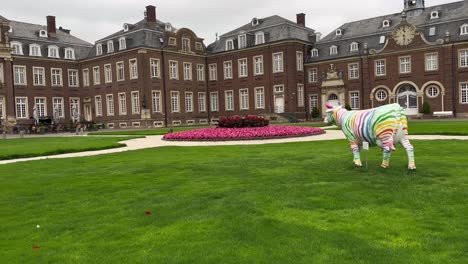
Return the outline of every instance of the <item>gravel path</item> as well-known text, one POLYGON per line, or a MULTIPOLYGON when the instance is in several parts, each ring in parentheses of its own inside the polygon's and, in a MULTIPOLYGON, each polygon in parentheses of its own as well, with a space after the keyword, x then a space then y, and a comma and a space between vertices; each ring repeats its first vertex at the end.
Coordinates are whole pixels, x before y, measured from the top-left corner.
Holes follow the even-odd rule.
MULTIPOLYGON (((95 151, 91 151, 48 156, 43 156, 39 157, 8 160, 0 161, 0 164, 7 164, 19 162, 39 160, 68 158, 94 156, 99 155, 115 153, 152 148, 170 146, 180 146, 184 147, 199 146, 217 146, 240 145, 254 145, 271 144, 297 142, 321 141, 345 139, 344 134, 338 130, 327 130, 325 134, 313 136, 282 139, 256 140, 240 141, 205 142, 191 142, 169 141, 163 141, 161 136, 148 136, 144 138, 133 139, 120 142, 127 145, 126 147, 95 151)), ((419 140, 468 140, 468 136, 438 136, 416 135, 414 136, 410 136, 410 139, 419 140)))

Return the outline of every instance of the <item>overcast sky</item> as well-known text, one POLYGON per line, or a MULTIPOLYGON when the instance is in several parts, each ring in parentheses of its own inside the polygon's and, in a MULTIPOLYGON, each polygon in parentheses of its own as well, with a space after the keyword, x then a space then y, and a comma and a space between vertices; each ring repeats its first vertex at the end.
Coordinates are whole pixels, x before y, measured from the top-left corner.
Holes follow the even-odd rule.
MULTIPOLYGON (((275 14, 294 21, 296 20, 296 13, 306 13, 306 25, 325 35, 347 22, 388 14, 402 12, 404 0, 328 0, 324 1, 310 0, 216 0, 77 0, 2 0, 0 14, 7 19, 45 25, 47 15, 55 15, 57 27, 61 26, 67 29, 71 29, 72 34, 91 43, 121 29, 124 23, 135 23, 143 18, 143 13, 146 5, 155 5, 157 9, 157 19, 165 22, 169 22, 176 28, 186 27, 192 29, 199 37, 204 38, 206 46, 214 41, 216 32, 220 35, 250 22, 253 17, 261 18, 275 14)), ((426 0, 426 5, 430 6, 452 2, 454 0, 426 0)))

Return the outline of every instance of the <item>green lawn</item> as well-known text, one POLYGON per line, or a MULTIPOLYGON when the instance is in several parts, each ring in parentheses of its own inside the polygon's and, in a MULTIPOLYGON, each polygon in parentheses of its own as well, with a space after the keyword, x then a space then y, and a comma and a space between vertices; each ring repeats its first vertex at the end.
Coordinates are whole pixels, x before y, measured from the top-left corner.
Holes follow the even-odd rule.
POLYGON ((415 135, 468 135, 468 121, 438 121, 440 122, 434 121, 415 121, 409 123, 409 133, 415 135))
POLYGON ((347 142, 337 141, 225 147, 169 147, 84 158, 40 161, 0 166, 0 263, 269 263, 425 263, 466 263, 468 256, 468 184, 466 155, 468 141, 414 141, 418 171, 406 171, 406 156, 401 147, 394 153, 390 170, 380 169, 381 152, 374 148, 369 154, 369 169, 354 168, 347 142), (41 246, 37 251, 32 246, 41 246))
POLYGON ((55 138, 32 138, 14 139, 0 140, 0 160, 21 158, 69 153, 114 148, 126 146, 117 142, 130 139, 132 137, 57 137, 55 138))

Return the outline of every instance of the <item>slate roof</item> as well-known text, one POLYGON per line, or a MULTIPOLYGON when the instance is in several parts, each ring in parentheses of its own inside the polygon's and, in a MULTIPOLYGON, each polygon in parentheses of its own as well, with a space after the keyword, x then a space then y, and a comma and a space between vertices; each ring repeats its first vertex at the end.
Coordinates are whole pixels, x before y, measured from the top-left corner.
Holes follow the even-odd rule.
POLYGON ((265 43, 269 43, 284 40, 300 40, 308 42, 312 42, 315 38, 315 30, 298 25, 294 22, 276 15, 265 18, 259 19, 258 18, 259 24, 255 26, 250 22, 238 28, 221 35, 219 39, 207 47, 207 51, 212 54, 224 52, 225 50, 225 41, 232 38, 234 42, 234 48, 238 49, 237 38, 240 32, 244 32, 248 35, 247 42, 247 47, 253 46, 255 42, 254 36, 256 32, 264 32, 265 38, 265 43))
MULTIPOLYGON (((319 51, 319 57, 308 58, 307 62, 313 62, 355 56, 361 54, 363 50, 364 43, 367 43, 369 49, 374 49, 378 50, 383 48, 384 44, 379 44, 380 36, 390 36, 394 29, 399 25, 402 20, 401 12, 389 15, 377 17, 347 23, 336 29, 341 29, 344 33, 340 36, 336 36, 336 30, 326 36, 314 45, 319 51), (353 42, 359 43, 359 53, 353 53, 349 51, 349 45, 353 42), (329 48, 333 45, 338 46, 338 55, 329 55, 329 48), (390 27, 383 28, 383 20, 390 20, 390 27)), ((407 22, 415 26, 419 32, 423 32, 427 40, 432 42, 445 37, 446 32, 450 32, 450 38, 451 42, 468 41, 468 36, 459 34, 461 25, 468 23, 468 1, 463 1, 428 7, 424 9, 423 13, 417 16, 407 17, 407 22), (440 18, 431 19, 431 13, 438 10, 440 18), (429 36, 429 30, 432 26, 436 28, 436 34, 433 36, 429 36)))

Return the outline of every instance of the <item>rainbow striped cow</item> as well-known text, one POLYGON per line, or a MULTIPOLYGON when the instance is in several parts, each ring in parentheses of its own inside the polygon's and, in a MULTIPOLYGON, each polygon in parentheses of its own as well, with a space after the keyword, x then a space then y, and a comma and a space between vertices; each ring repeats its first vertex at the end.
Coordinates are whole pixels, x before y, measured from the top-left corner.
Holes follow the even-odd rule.
POLYGON ((408 139, 408 127, 407 120, 404 109, 398 104, 391 104, 369 110, 355 111, 348 111, 340 106, 333 106, 327 102, 326 107, 328 108, 325 123, 330 124, 336 124, 344 133, 347 138, 350 142, 351 148, 354 155, 354 163, 358 166, 362 166, 360 155, 360 148, 363 142, 369 142, 370 145, 379 145, 383 150, 383 161, 381 165, 384 168, 388 168, 392 151, 395 151, 394 143, 401 143, 407 152, 408 158, 408 170, 416 170, 414 158, 414 149, 408 139))

